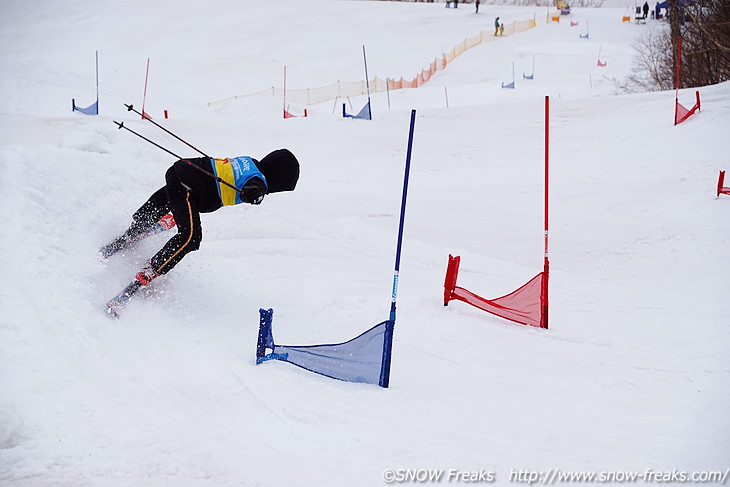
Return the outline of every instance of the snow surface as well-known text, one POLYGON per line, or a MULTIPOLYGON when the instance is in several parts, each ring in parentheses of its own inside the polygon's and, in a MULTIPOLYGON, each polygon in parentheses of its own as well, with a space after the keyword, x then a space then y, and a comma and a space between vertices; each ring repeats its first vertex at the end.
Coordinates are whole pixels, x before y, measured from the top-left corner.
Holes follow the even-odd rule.
MULTIPOLYGON (((629 5, 613 0, 596 9, 573 9, 578 25, 546 23, 547 8, 486 5, 445 9, 443 4, 328 0, 126 2, 4 0, 0 17, 0 234, 0 484, 14 486, 379 486, 385 469, 454 469, 495 472, 497 485, 509 484, 512 469, 582 471, 723 470, 729 467, 730 335, 730 197, 714 198, 718 171, 730 168, 730 83, 701 88, 702 111, 684 123, 673 127, 674 92, 623 94, 615 87, 630 71, 635 36, 657 26, 620 23, 629 5), (163 125, 213 156, 261 155, 283 146, 301 160, 302 175, 296 192, 269 196, 260 207, 233 207, 204 216, 203 246, 157 282, 158 293, 132 301, 121 321, 107 319, 101 307, 168 238, 163 234, 101 265, 95 251, 127 227, 132 212, 158 187, 174 158, 111 123, 116 120, 188 158, 198 154, 123 108, 126 102, 141 108, 147 59, 151 59, 145 110, 163 125), (388 317, 409 118, 412 108, 418 109, 402 260, 390 388, 340 382, 280 362, 254 365, 259 307, 273 307, 276 341, 292 344, 330 343, 349 339, 388 317), (286 63, 289 89, 364 79, 361 46, 366 45, 370 76, 409 78, 466 37, 491 29, 496 15, 506 22, 536 17, 537 28, 471 48, 421 88, 394 92, 372 95, 373 121, 341 120, 331 101, 309 108, 309 118, 282 119, 280 98, 252 97, 214 109, 207 102, 280 85, 286 63), (512 324, 459 302, 443 307, 442 285, 449 252, 463 256, 459 284, 487 298, 508 294, 543 269, 543 96, 551 100, 550 330, 512 324), (84 107, 95 100, 94 51, 100 51, 100 117, 71 112, 71 98, 84 107), (514 60, 517 89, 499 88, 511 79, 514 60), (522 80, 535 58, 535 80, 522 80)), ((691 107, 695 90, 682 90, 679 101, 691 107)), ((357 111, 367 98, 350 100, 357 111)))

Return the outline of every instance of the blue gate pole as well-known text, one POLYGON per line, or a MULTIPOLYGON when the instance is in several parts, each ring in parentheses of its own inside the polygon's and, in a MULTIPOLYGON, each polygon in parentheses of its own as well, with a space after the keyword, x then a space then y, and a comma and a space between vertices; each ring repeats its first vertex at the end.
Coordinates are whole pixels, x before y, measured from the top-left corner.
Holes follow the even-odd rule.
POLYGON ((100 114, 99 113, 99 72, 98 53, 98 49, 95 56, 96 58, 96 115, 100 114))
POLYGON ((368 76, 367 61, 366 56, 365 47, 363 44, 363 56, 364 60, 365 72, 367 92, 369 113, 368 115, 369 115, 368 119, 372 121, 372 108, 370 102, 369 80, 368 76))
POLYGON ((390 321, 395 322, 396 316, 396 306, 397 290, 401 253, 402 241, 404 225, 407 196, 412 148, 416 114, 415 108, 411 113, 409 135, 404 178, 400 215, 399 230, 398 235, 394 277, 393 281, 392 296, 390 315, 390 321))
POLYGON ((397 290, 403 234, 410 167, 416 114, 416 110, 412 110, 411 114, 408 144, 401 204, 399 227, 392 292, 392 298, 389 321, 386 322, 386 329, 384 335, 383 357, 381 363, 381 371, 379 385, 385 388, 389 387, 389 380, 391 360, 393 332, 396 316, 396 306, 397 290))

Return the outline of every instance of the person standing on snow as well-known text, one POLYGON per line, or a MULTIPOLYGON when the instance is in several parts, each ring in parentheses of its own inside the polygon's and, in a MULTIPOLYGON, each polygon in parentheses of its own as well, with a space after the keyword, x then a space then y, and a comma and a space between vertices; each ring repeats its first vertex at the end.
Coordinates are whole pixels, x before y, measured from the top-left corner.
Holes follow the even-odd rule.
POLYGON ((202 239, 200 213, 210 213, 224 206, 245 203, 259 205, 267 194, 295 190, 299 175, 299 162, 288 149, 280 149, 272 152, 259 161, 248 156, 244 156, 227 159, 215 159, 204 157, 178 160, 165 173, 166 184, 150 196, 148 200, 132 215, 132 224, 122 235, 100 249, 100 257, 105 259, 134 243, 170 212, 174 218, 173 227, 176 223, 179 231, 147 263, 136 275, 130 285, 116 297, 107 303, 109 314, 117 316, 135 292, 175 267, 188 253, 199 249, 202 239))
POLYGON ((499 17, 496 17, 495 20, 494 24, 495 28, 494 36, 497 36, 499 33, 499 29, 500 25, 499 21, 499 17))

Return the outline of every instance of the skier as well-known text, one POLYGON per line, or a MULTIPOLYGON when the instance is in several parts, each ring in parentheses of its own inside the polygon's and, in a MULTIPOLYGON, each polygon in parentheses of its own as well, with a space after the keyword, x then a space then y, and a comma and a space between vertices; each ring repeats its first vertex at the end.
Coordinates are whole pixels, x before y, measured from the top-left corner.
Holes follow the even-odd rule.
POLYGON ((500 24, 499 21, 499 17, 496 17, 494 22, 495 30, 494 36, 497 36, 499 33, 500 24))
POLYGON ((200 213, 210 213, 224 206, 246 203, 256 205, 260 204, 266 194, 295 190, 299 175, 299 162, 288 149, 280 149, 272 152, 259 161, 248 156, 244 156, 227 159, 214 159, 205 157, 179 160, 168 169, 165 175, 166 184, 154 193, 132 216, 132 224, 122 235, 100 249, 100 257, 104 259, 129 246, 146 234, 154 233, 151 229, 166 222, 166 226, 171 227, 168 213, 171 212, 179 231, 147 263, 136 275, 133 281, 118 295, 107 303, 108 314, 118 316, 134 293, 151 282, 159 276, 167 273, 188 253, 198 249, 202 240, 200 213))

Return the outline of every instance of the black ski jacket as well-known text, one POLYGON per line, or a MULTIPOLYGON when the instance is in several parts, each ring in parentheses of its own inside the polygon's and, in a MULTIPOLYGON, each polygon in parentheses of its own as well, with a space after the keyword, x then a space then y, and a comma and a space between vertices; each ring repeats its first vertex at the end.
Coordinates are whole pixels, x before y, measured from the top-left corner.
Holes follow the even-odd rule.
MULTIPOLYGON (((213 170, 211 160, 206 157, 178 160, 174 165, 174 170, 181 183, 191 191, 191 195, 196 201, 200 213, 209 213, 215 211, 223 206, 218 190, 217 183, 214 178, 189 164, 192 164, 212 174, 213 170)), ((260 198, 266 194, 266 187, 263 181, 257 177, 253 177, 244 185, 242 198, 243 202, 256 204, 260 202, 260 198)), ((259 167, 259 161, 253 159, 254 163, 259 167)))

